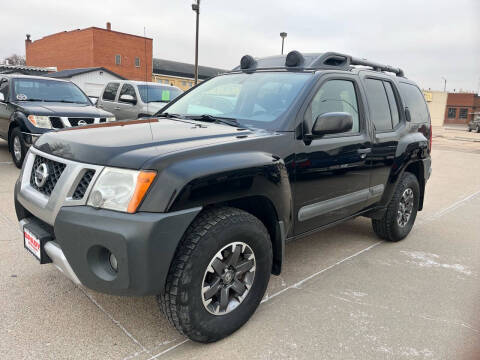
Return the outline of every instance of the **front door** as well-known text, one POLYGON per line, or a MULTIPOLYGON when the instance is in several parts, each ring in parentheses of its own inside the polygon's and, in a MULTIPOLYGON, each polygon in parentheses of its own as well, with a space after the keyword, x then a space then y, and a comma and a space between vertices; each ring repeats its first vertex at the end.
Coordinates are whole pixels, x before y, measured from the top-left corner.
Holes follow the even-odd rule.
POLYGON ((321 77, 312 95, 303 118, 303 125, 307 133, 311 132, 314 121, 318 115, 331 112, 346 112, 351 114, 353 119, 353 128, 348 132, 328 135, 308 141, 299 139, 297 143, 295 167, 294 201, 296 218, 295 234, 298 235, 345 218, 356 213, 364 208, 368 199, 372 194, 369 186, 370 180, 370 168, 366 161, 367 155, 371 150, 371 141, 366 124, 362 96, 357 77, 352 75, 337 75, 332 74, 321 77))
POLYGON ((120 91, 116 105, 116 112, 117 120, 123 120, 127 119, 129 120, 133 120, 138 118, 138 107, 137 109, 138 98, 134 87, 130 84, 124 83, 120 91), (129 95, 133 97, 134 101, 128 101, 122 100, 122 95, 129 95))

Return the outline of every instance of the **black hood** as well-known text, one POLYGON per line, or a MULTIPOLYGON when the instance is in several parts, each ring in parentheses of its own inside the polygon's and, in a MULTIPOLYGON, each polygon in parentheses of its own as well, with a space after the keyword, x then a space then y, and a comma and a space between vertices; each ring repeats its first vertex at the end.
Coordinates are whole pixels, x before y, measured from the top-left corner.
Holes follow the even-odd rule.
POLYGON ((271 136, 271 133, 261 130, 257 131, 242 129, 223 124, 203 123, 179 120, 153 118, 149 119, 126 121, 121 121, 104 124, 92 125, 67 129, 44 134, 35 142, 35 147, 42 151, 71 160, 101 165, 140 169, 145 162, 160 157, 187 151, 195 151, 224 143, 230 144, 248 139, 271 136))
POLYGON ((97 108, 90 104, 63 103, 59 102, 48 102, 36 101, 32 102, 24 101, 14 103, 26 113, 29 114, 47 116, 70 117, 93 117, 97 118, 102 117, 109 117, 113 115, 108 112, 97 108))

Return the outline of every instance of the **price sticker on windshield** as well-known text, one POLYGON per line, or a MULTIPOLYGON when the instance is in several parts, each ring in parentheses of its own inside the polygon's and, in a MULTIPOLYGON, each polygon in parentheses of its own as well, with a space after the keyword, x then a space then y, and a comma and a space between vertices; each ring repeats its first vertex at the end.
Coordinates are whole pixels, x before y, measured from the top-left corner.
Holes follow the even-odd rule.
POLYGON ((161 97, 162 101, 168 101, 166 102, 170 101, 170 91, 168 90, 162 90, 162 95, 161 97))

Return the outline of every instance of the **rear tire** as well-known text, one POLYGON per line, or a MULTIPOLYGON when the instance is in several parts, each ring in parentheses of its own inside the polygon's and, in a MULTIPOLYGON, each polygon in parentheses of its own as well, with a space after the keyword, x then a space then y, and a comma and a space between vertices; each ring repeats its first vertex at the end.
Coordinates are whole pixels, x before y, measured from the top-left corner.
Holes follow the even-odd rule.
POLYGON ((402 177, 399 183, 383 217, 380 219, 372 219, 372 227, 377 236, 384 240, 395 242, 404 239, 409 233, 414 225, 419 205, 420 188, 416 176, 409 172, 405 172, 402 177))
POLYGON ((22 168, 23 163, 27 150, 23 137, 22 133, 18 127, 17 127, 12 130, 9 141, 9 148, 11 153, 12 159, 14 163, 17 168, 22 168))
POLYGON ((272 267, 272 248, 268 232, 262 222, 252 215, 236 208, 224 207, 206 210, 197 217, 187 230, 177 250, 169 271, 164 293, 158 296, 160 308, 171 324, 181 333, 195 341, 205 343, 217 341, 229 335, 241 327, 253 314, 263 297, 267 287, 272 267), (226 299, 222 307, 222 295, 226 299))

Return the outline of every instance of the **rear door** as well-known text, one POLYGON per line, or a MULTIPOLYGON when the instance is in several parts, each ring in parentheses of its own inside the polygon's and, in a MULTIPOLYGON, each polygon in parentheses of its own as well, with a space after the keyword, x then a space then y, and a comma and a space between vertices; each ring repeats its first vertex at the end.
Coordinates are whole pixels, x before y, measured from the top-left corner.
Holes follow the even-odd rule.
MULTIPOLYGON (((368 110, 370 121, 373 125, 373 138, 372 151, 367 157, 372 167, 370 187, 382 188, 382 192, 389 179, 390 173, 394 165, 396 151, 401 134, 405 129, 405 122, 403 109, 398 89, 395 82, 388 76, 379 74, 365 73, 360 74, 365 90, 368 106, 368 110)), ((374 200, 369 203, 376 202, 374 200)))
POLYGON ((366 157, 371 147, 371 143, 368 126, 366 122, 363 96, 356 76, 348 74, 330 74, 323 76, 310 96, 302 120, 305 131, 309 134, 317 116, 328 112, 346 112, 352 115, 353 121, 353 129, 345 133, 326 135, 320 138, 314 138, 311 142, 300 139, 296 142, 294 199, 296 219, 295 226, 295 234, 297 235, 351 216, 364 208, 366 202, 370 195, 370 168, 366 161, 366 157))
POLYGON ((117 116, 115 109, 116 105, 115 102, 118 92, 120 86, 120 82, 109 82, 106 86, 101 96, 98 101, 97 106, 99 108, 101 108, 117 116))
POLYGON ((9 97, 9 81, 5 78, 0 78, 0 93, 2 93, 4 97, 4 102, 0 102, 0 135, 3 139, 7 140, 10 117, 12 111, 11 107, 8 103, 9 97))
POLYGON ((138 109, 136 105, 138 104, 138 97, 134 86, 128 83, 124 83, 121 88, 116 104, 115 108, 117 120, 133 119, 137 119, 138 115, 138 109), (133 102, 121 100, 122 95, 129 95, 135 98, 133 102))

